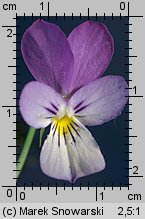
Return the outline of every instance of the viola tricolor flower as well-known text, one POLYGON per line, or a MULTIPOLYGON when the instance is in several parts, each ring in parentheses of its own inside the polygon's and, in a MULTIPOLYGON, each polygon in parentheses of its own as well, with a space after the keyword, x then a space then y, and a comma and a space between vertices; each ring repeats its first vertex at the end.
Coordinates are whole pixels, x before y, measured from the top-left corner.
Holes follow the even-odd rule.
POLYGON ((29 83, 23 89, 20 99, 20 111, 26 123, 32 127, 38 129, 47 127, 51 124, 50 132, 43 145, 40 156, 40 165, 43 172, 47 175, 54 178, 66 180, 73 182, 78 178, 101 171, 105 168, 105 161, 98 145, 89 131, 85 126, 89 126, 100 125, 109 121, 120 115, 127 101, 127 97, 128 93, 127 89, 128 86, 123 78, 119 76, 112 75, 101 77, 104 72, 111 61, 114 50, 113 40, 106 26, 98 22, 88 21, 81 24, 74 29, 67 38, 60 28, 56 25, 42 20, 37 20, 26 30, 22 39, 21 49, 25 63, 36 80, 29 83))

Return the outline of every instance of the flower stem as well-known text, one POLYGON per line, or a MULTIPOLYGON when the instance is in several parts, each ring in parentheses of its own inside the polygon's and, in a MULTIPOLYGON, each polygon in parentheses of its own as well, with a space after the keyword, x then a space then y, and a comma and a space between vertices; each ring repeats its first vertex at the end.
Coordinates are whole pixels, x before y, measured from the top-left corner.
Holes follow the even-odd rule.
POLYGON ((16 176, 18 179, 22 171, 26 160, 31 146, 33 140, 35 135, 36 129, 35 129, 31 127, 30 127, 25 141, 21 154, 20 154, 16 168, 17 172, 16 170, 16 176))

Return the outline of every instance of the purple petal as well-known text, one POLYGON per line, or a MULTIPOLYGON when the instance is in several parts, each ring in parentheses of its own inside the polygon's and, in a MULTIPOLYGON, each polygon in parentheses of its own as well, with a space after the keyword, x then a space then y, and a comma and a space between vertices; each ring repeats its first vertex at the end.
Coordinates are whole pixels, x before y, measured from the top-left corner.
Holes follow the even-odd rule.
POLYGON ((65 105, 65 101, 64 100, 59 93, 58 93, 52 88, 46 85, 39 82, 34 81, 27 84, 24 88, 21 94, 20 101, 20 110, 23 117, 26 123, 31 126, 35 128, 40 128, 48 126, 51 122, 51 118, 56 115, 58 111, 61 107, 65 105))
POLYGON ((40 160, 40 165, 43 172, 47 175, 54 178, 66 180, 73 182, 79 178, 88 175, 101 171, 105 168, 105 161, 98 145, 93 137, 89 131, 82 124, 78 123, 76 127, 73 123, 73 130, 70 125, 69 132, 65 132, 65 135, 59 134, 58 130, 54 133, 52 127, 50 133, 45 141, 41 151, 40 160))
POLYGON ((74 70, 73 79, 71 84, 70 91, 71 92, 95 80, 103 74, 110 62, 112 58, 114 48, 113 41, 113 40, 106 26, 100 23, 95 22, 91 21, 87 21, 75 28, 70 34, 68 38, 74 57, 74 70))
POLYGON ((70 46, 65 35, 57 25, 46 22, 43 20, 38 20, 32 24, 25 32, 22 41, 21 47, 24 60, 29 69, 35 78, 35 79, 48 85, 55 89, 56 91, 64 93, 68 93, 69 88, 73 70, 73 55, 71 51, 70 46))
POLYGON ((99 125, 109 121, 115 118, 120 115, 126 104, 128 99, 128 90, 128 86, 126 82, 123 78, 124 77, 116 76, 106 76, 100 78, 93 82, 81 88, 73 95, 69 102, 69 104, 73 107, 76 118, 81 122, 86 125, 99 125))

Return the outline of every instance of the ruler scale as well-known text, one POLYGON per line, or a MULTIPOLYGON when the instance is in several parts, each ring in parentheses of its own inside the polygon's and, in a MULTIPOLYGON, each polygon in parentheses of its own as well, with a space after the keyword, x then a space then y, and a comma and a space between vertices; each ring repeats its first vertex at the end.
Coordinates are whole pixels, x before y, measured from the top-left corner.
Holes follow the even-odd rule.
MULTIPOLYGON (((3 59, 1 77, 5 79, 1 81, 1 126, 3 154, 1 156, 1 182, 0 186, 1 200, 1 218, 12 216, 18 218, 21 216, 29 217, 38 216, 42 218, 46 216, 67 216, 76 217, 72 213, 72 209, 95 209, 86 213, 89 217, 98 216, 105 218, 144 218, 145 214, 144 206, 145 184, 144 176, 145 168, 143 156, 145 151, 144 147, 145 139, 143 133, 144 117, 143 119, 144 97, 144 87, 143 83, 144 79, 143 71, 144 61, 143 47, 142 43, 144 34, 141 27, 144 26, 143 1, 115 1, 111 0, 109 3, 97 1, 85 1, 84 5, 81 5, 81 1, 68 2, 64 0, 60 2, 56 1, 32 1, 32 5, 27 1, 21 3, 17 0, 9 2, 1 1, 1 19, 0 23, 2 36, 1 39, 1 48, 2 46, 1 59, 3 59), (24 32, 36 19, 41 19, 59 25, 64 32, 68 36, 72 29, 87 20, 91 20, 105 24, 113 36, 115 48, 115 52, 111 63, 103 75, 115 74, 123 76, 128 84, 129 95, 125 96, 130 98, 121 116, 114 120, 96 128, 90 128, 91 132, 95 137, 101 148, 105 154, 105 161, 108 156, 108 169, 94 175, 78 179, 75 183, 70 183, 66 181, 56 180, 46 176, 41 172, 39 164, 39 152, 40 154, 38 131, 31 148, 23 170, 19 177, 16 176, 20 170, 16 168, 28 130, 28 126, 23 121, 19 108, 19 101, 21 92, 25 84, 34 79, 24 63, 21 52, 21 40, 24 32), (31 214, 20 208, 23 207, 40 209, 47 208, 48 212, 47 211, 41 215, 37 212, 31 214), (110 128, 112 133, 107 134, 110 128), (119 163, 114 167, 115 161, 119 163), (58 213, 59 208, 64 209, 58 213)), ((78 214, 83 217, 80 210, 78 214)))

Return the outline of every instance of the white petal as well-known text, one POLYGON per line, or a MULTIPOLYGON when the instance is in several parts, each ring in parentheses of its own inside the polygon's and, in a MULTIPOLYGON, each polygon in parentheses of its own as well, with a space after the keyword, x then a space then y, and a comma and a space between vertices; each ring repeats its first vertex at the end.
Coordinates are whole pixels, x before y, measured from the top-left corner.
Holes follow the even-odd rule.
POLYGON ((95 140, 89 131, 80 123, 76 123, 77 120, 71 124, 74 128, 71 127, 69 132, 62 135, 61 133, 59 136, 59 132, 53 128, 51 128, 51 131, 42 148, 40 159, 41 168, 44 173, 49 176, 54 178, 66 180, 73 182, 78 178, 98 172, 105 168, 105 162, 99 147, 95 140), (53 132, 55 133, 53 137, 53 132))
POLYGON ((61 95, 54 90, 54 89, 49 86, 42 83, 35 81, 31 81, 33 82, 30 82, 26 85, 25 86, 21 94, 20 101, 20 110, 23 117, 25 121, 28 125, 33 127, 36 128, 43 128, 48 126, 51 122, 51 118, 56 115, 60 108, 66 104, 64 100, 61 95))
POLYGON ((69 101, 69 105, 74 109, 74 113, 76 117, 79 121, 85 125, 90 125, 88 126, 96 125, 100 125, 113 119, 120 115, 123 110, 128 99, 128 86, 126 82, 123 77, 110 75, 109 76, 105 76, 98 79, 81 88, 71 97, 69 101))
MULTIPOLYGON (((58 132, 55 133, 53 137, 54 130, 53 132, 52 127, 53 125, 52 124, 50 133, 44 143, 40 156, 40 163, 42 171, 47 175, 54 178, 59 179, 70 180, 71 178, 71 171, 69 165, 69 159, 67 149, 63 141, 63 145, 62 143, 60 147, 58 144, 58 132)), ((62 142, 63 139, 61 139, 62 142)))

